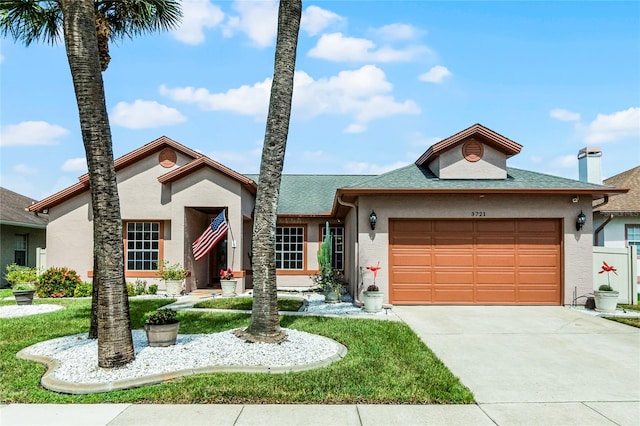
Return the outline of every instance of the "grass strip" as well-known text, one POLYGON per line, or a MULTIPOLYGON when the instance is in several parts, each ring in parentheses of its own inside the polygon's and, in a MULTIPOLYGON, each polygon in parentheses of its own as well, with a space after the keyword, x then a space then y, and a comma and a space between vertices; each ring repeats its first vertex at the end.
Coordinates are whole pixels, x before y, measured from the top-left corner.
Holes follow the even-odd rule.
MULTIPOLYGON (((39 299, 36 303, 55 303, 63 305, 68 309, 42 315, 4 319, 0 323, 0 403, 146 403, 169 404, 231 403, 386 404, 418 404, 473 403, 473 395, 424 344, 406 324, 399 322, 305 316, 299 317, 281 317, 281 326, 326 336, 345 344, 349 351, 344 359, 321 369, 284 374, 226 373, 203 374, 181 378, 161 384, 122 391, 88 395, 73 395, 59 394, 42 388, 38 383, 46 367, 37 363, 16 358, 15 353, 25 347, 38 342, 72 334, 87 332, 89 327, 90 300, 39 299)), ((179 316, 182 334, 211 333, 248 326, 249 316, 245 314, 226 314, 191 311, 180 311, 179 316)), ((142 328, 144 313, 171 302, 171 300, 143 299, 130 301, 133 328, 142 328)), ((0 305, 12 304, 3 300, 0 305)))

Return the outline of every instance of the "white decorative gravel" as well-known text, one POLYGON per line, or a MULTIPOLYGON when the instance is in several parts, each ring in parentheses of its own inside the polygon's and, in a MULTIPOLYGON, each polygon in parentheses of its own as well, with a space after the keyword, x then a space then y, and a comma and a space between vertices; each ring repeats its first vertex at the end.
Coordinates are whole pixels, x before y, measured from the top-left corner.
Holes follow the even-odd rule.
POLYGON ((59 310, 64 308, 63 306, 55 304, 34 304, 30 305, 14 305, 0 306, 0 318, 10 318, 17 317, 40 314, 47 313, 59 310))
POLYGON ((49 358, 58 362, 58 367, 51 372, 52 378, 65 382, 79 384, 101 384, 184 370, 216 366, 226 367, 241 366, 249 367, 254 366, 281 367, 302 366, 326 360, 340 352, 341 345, 328 338, 291 329, 284 329, 288 336, 287 340, 280 344, 249 343, 236 337, 231 330, 213 334, 179 335, 175 345, 167 347, 148 347, 145 331, 139 330, 132 330, 136 360, 123 367, 112 369, 102 369, 97 366, 97 340, 88 339, 86 334, 68 336, 39 343, 24 349, 23 354, 49 358))

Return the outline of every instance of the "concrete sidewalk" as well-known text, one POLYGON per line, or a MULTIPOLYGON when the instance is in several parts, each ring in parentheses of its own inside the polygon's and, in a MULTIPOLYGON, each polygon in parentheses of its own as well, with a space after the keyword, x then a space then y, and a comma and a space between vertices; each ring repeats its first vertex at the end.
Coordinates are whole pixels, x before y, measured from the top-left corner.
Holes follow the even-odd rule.
POLYGON ((128 404, 64 405, 16 404, 0 406, 0 424, 4 426, 152 426, 249 425, 264 426, 273 425, 286 426, 290 425, 319 426, 329 425, 362 426, 458 425, 462 426, 483 425, 637 425, 638 421, 638 405, 633 403, 592 402, 588 403, 481 404, 475 405, 243 405, 145 405, 128 404))

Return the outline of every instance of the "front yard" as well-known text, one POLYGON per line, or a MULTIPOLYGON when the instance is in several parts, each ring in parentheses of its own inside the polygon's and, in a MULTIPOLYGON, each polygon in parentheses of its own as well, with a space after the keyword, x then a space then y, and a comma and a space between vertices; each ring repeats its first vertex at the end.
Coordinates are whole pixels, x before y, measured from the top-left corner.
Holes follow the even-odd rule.
MULTIPOLYGON (((229 373, 203 374, 181 378, 158 385, 91 395, 72 395, 60 394, 43 389, 38 383, 45 370, 43 365, 15 358, 16 352, 35 343, 54 338, 88 331, 90 299, 39 299, 35 303, 54 303, 64 305, 67 309, 43 315, 2 319, 0 325, 0 403, 148 403, 171 404, 208 403, 237 403, 262 404, 266 403, 355 404, 419 404, 474 403, 473 395, 422 342, 408 326, 398 322, 304 316, 300 317, 280 317, 283 327, 327 336, 344 344, 349 352, 345 358, 324 368, 301 372, 281 374, 229 373)), ((245 314, 218 314, 202 312, 179 312, 181 334, 211 333, 248 326, 249 316, 245 314)), ((142 328, 144 313, 169 303, 167 299, 130 299, 132 326, 136 329, 142 328)), ((0 306, 16 303, 12 301, 0 301, 0 306)))

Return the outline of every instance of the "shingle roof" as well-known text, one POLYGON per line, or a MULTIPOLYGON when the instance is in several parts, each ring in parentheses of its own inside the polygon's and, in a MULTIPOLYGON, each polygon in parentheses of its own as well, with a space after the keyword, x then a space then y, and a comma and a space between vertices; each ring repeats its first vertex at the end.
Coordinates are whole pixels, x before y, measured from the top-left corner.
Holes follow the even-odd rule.
MULTIPOLYGON (((371 175, 290 175, 286 174, 282 176, 277 213, 281 215, 295 214, 304 215, 325 215, 330 213, 331 211, 336 191, 339 188, 352 185, 362 180, 372 177, 371 175)), ((259 175, 255 174, 244 175, 257 182, 259 175)))
POLYGON ((36 201, 30 198, 4 188, 0 188, 0 223, 7 224, 12 224, 40 228, 45 228, 48 222, 48 215, 44 214, 36 214, 24 210, 36 201))
POLYGON ((596 211, 611 213, 636 212, 640 212, 640 166, 631 169, 607 179, 603 181, 606 185, 623 188, 628 188, 629 192, 625 194, 620 194, 611 198, 608 203, 603 206, 596 211))
POLYGON ((363 180, 344 189, 395 189, 472 190, 550 190, 557 189, 583 191, 595 190, 602 191, 608 187, 525 170, 507 167, 507 179, 440 179, 426 167, 422 167, 415 164, 411 164, 405 167, 388 172, 384 174, 363 180))

